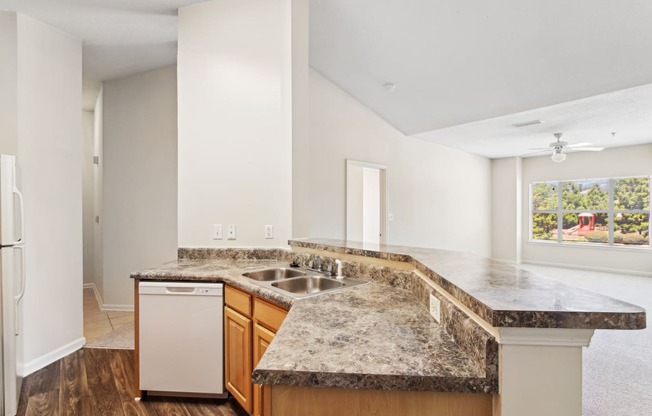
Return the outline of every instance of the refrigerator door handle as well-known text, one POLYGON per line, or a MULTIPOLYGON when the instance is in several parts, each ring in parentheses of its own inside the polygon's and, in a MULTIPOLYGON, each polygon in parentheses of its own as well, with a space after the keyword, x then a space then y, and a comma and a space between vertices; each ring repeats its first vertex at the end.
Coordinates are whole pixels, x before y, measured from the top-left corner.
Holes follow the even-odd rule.
POLYGON ((19 293, 14 296, 15 318, 15 335, 19 335, 19 323, 18 304, 23 297, 25 293, 26 277, 26 272, 25 267, 26 263, 25 258, 25 247, 22 245, 18 245, 13 247, 16 250, 20 250, 21 254, 21 289, 19 293))
POLYGON ((21 192, 14 186, 13 192, 18 198, 19 205, 20 221, 20 235, 18 239, 13 243, 16 244, 24 243, 24 210, 23 197, 21 192))

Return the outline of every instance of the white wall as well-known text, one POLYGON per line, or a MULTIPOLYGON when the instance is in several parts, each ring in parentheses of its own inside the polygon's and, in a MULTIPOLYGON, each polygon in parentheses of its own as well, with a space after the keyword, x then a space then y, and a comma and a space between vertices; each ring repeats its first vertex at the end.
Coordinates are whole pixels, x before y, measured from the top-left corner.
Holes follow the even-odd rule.
POLYGON ((537 263, 624 272, 652 274, 652 251, 648 249, 615 247, 611 248, 529 242, 529 184, 534 181, 541 181, 645 175, 652 175, 652 144, 632 146, 607 149, 599 153, 587 152, 569 154, 564 163, 553 163, 549 157, 527 158, 523 160, 522 193, 522 210, 524 219, 522 229, 523 235, 522 262, 537 263))
POLYGON ((94 127, 93 138, 94 156, 98 157, 99 163, 93 167, 94 188, 93 211, 94 228, 93 233, 94 242, 93 247, 93 268, 94 268, 92 280, 101 299, 103 296, 103 211, 103 168, 104 164, 103 151, 103 88, 101 88, 95 104, 94 117, 94 127), (95 220, 96 216, 100 218, 100 222, 95 220))
POLYGON ((293 120, 292 96, 295 80, 292 74, 294 25, 307 20, 307 6, 292 5, 291 0, 219 0, 197 4, 179 9, 178 95, 179 103, 178 177, 179 181, 179 246, 284 246, 292 234, 292 131, 303 128, 293 120), (212 224, 223 224, 225 233, 228 223, 237 225, 237 240, 212 240, 212 224), (267 223, 274 226, 274 239, 264 239, 264 227, 267 223))
POLYGON ((26 269, 27 273, 26 292, 22 304, 24 314, 23 323, 25 371, 31 372, 80 347, 83 342, 82 305, 82 168, 81 59, 82 45, 80 40, 26 16, 18 15, 17 35, 18 69, 17 88, 18 144, 18 162, 21 169, 21 184, 25 203, 26 269))
POLYGON ((381 209, 380 200, 381 196, 380 189, 380 169, 363 168, 363 237, 362 241, 367 242, 376 243, 380 242, 380 219, 381 209))
POLYGON ((17 97, 17 17, 16 13, 0 11, 0 57, 2 58, 0 68, 0 154, 16 155, 17 151, 17 109, 16 105, 17 97))
POLYGON ((113 309, 127 309, 133 305, 133 281, 128 277, 132 271, 155 266, 176 259, 177 239, 177 121, 176 66, 162 68, 142 73, 122 79, 105 82, 103 89, 103 292, 103 307, 113 309))
POLYGON ((522 211, 521 207, 522 195, 522 158, 515 157, 511 158, 495 159, 491 161, 492 217, 492 258, 517 263, 521 262, 522 234, 522 211))
POLYGON ((82 111, 82 157, 81 161, 82 165, 82 202, 83 222, 82 226, 83 232, 83 283, 88 284, 93 282, 94 265, 94 198, 95 194, 94 185, 94 167, 93 163, 94 149, 94 111, 82 111))
POLYGON ((439 248, 469 252, 489 256, 491 249, 491 171, 488 159, 444 147, 404 135, 367 108, 315 71, 310 70, 310 135, 308 144, 302 146, 310 150, 302 156, 310 162, 302 167, 295 165, 295 173, 310 183, 308 194, 294 195, 303 202, 301 208, 310 212, 309 236, 339 238, 345 238, 345 159, 353 159, 387 166, 388 213, 394 214, 394 221, 388 222, 387 243, 439 248))

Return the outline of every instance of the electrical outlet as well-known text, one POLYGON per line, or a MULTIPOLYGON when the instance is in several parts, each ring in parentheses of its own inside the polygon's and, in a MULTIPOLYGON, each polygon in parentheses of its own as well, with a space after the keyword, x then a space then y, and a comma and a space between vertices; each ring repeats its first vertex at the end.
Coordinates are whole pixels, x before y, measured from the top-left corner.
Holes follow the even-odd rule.
POLYGON ((234 224, 229 224, 227 228, 227 239, 230 240, 235 240, 236 238, 236 225, 234 224))
POLYGON ((394 215, 393 213, 389 213, 388 216, 388 221, 393 221, 394 219, 394 215))
POLYGON ((273 239, 273 225, 265 225, 264 228, 264 235, 265 239, 273 239))
POLYGON ((223 229, 222 224, 213 224, 213 234, 212 238, 215 240, 222 240, 223 238, 223 229))
POLYGON ((440 323, 441 315, 441 302, 435 297, 433 293, 431 293, 430 296, 430 313, 437 323, 440 323))

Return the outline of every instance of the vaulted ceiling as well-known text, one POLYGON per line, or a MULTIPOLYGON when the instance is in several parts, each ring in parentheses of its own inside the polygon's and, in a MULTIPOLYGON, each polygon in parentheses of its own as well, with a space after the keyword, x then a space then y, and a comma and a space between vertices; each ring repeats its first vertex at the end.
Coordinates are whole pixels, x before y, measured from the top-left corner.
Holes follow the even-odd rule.
MULTIPOLYGON (((545 145, 554 131, 563 129, 571 136, 607 137, 603 144, 618 145, 652 141, 652 136, 644 134, 652 123, 646 115, 652 112, 649 87, 623 98, 585 100, 586 98, 652 83, 652 2, 639 0, 550 0, 539 2, 516 0, 467 0, 445 1, 421 0, 382 1, 362 0, 310 0, 310 62, 313 67, 404 133, 490 157, 521 154, 523 149, 545 145), (547 122, 534 128, 514 130, 507 128, 514 120, 544 117, 547 122), (619 142, 609 142, 610 132, 633 124, 641 124, 634 134, 618 134, 619 142), (623 122, 610 124, 605 116, 623 122)), ((0 0, 0 9, 17 11, 41 20, 83 39, 84 45, 84 78, 87 83, 116 78, 174 63, 176 58, 177 8, 198 1, 189 0, 0 0)))

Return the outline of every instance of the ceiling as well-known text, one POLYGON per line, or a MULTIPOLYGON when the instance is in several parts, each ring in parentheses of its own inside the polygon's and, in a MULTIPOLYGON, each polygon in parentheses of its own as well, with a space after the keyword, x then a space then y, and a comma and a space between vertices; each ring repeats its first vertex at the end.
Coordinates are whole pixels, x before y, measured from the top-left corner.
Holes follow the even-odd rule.
MULTIPOLYGON (((652 24, 652 2, 641 0, 589 0, 530 2, 519 0, 459 0, 453 1, 409 0, 380 2, 369 0, 310 0, 310 65, 404 133, 490 157, 510 156, 547 144, 555 131, 567 132, 565 139, 587 141, 610 146, 652 141, 644 132, 650 128, 650 89, 646 87, 583 100, 589 97, 652 83, 652 24), (544 118, 546 124, 516 130, 510 127, 514 119, 544 118), (617 140, 609 142, 609 131, 618 130, 617 140), (383 86, 391 82, 397 87, 389 93, 383 86)), ((83 71, 87 106, 94 104, 93 94, 99 81, 118 78, 176 62, 177 9, 200 0, 0 0, 0 9, 17 11, 45 22, 83 39, 83 71)))

